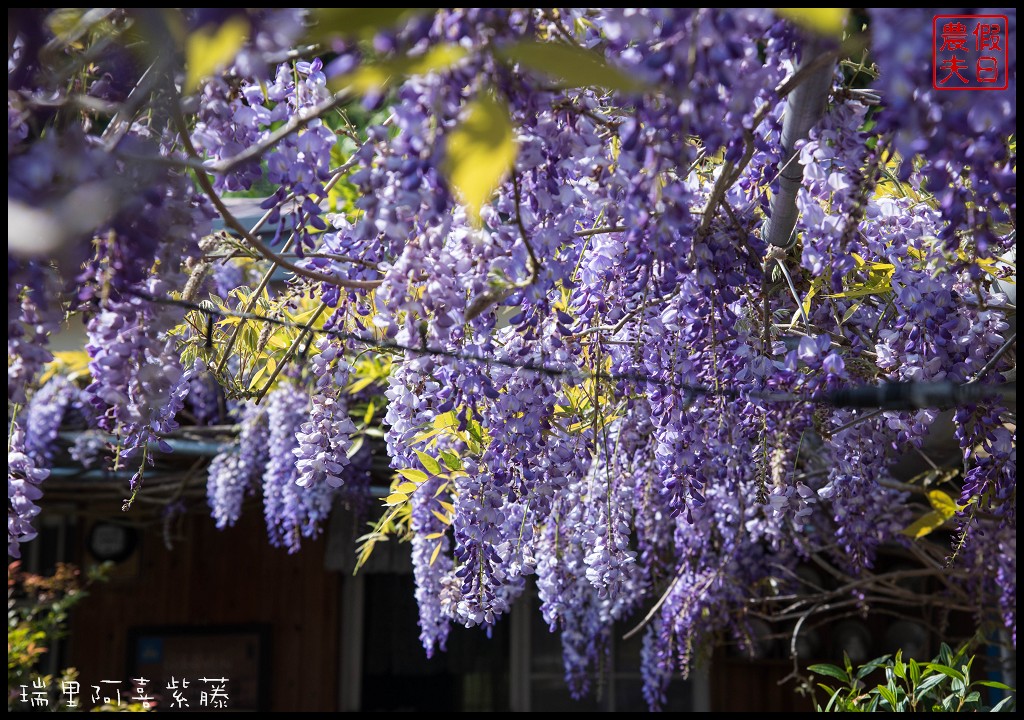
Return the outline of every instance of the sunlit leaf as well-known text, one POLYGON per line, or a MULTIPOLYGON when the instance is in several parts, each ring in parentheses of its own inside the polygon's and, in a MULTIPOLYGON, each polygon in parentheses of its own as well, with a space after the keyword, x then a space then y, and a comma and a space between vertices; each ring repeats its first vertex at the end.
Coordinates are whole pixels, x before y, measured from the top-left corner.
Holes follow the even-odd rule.
POLYGON ((185 44, 186 66, 185 92, 189 93, 195 90, 202 79, 213 75, 233 60, 245 42, 249 32, 249 24, 243 16, 233 15, 218 27, 208 25, 189 34, 185 44))
POLYGON ((608 64, 603 57, 591 50, 563 43, 530 41, 526 40, 501 48, 496 54, 506 60, 517 64, 522 68, 553 78, 563 88, 595 86, 612 90, 629 91, 643 90, 644 85, 635 78, 608 64))
POLYGON ((377 379, 371 376, 369 377, 363 377, 356 380, 350 384, 346 390, 350 394, 355 394, 367 387, 377 379))
POLYGON ((90 357, 86 351, 59 351, 53 353, 54 359, 45 365, 39 380, 39 385, 44 384, 56 374, 61 373, 67 375, 69 380, 90 374, 89 367, 90 357))
POLYGON ((432 514, 443 523, 449 526, 451 522, 450 518, 442 514, 436 510, 431 510, 432 514))
POLYGON ((397 470, 399 475, 415 483, 421 483, 427 480, 428 478, 427 474, 420 470, 409 468, 397 470))
POLYGON ((441 473, 441 468, 437 460, 422 451, 416 450, 416 454, 420 461, 423 465, 427 472, 433 475, 437 475, 441 473))
POLYGON ((432 553, 430 560, 430 565, 434 565, 433 564, 438 556, 442 547, 442 543, 438 543, 432 553))
POLYGON ((470 218, 476 223, 480 224, 480 211, 500 184, 513 168, 517 152, 511 120, 507 106, 493 96, 485 93, 467 106, 462 122, 448 136, 445 159, 443 168, 448 184, 466 206, 470 218))
POLYGON ((395 493, 389 494, 385 500, 385 504, 390 505, 397 505, 408 501, 408 496, 403 493, 395 493))
POLYGON ((361 95, 381 90, 396 81, 409 77, 447 70, 467 55, 467 51, 459 45, 448 44, 435 46, 421 56, 405 57, 373 63, 364 63, 352 72, 331 80, 330 87, 335 90, 347 89, 361 95))
POLYGON ((373 420, 375 409, 375 404, 373 400, 370 400, 368 404, 365 412, 363 418, 363 422, 368 425, 373 420))
POLYGON ((463 463, 457 454, 449 450, 442 450, 439 454, 446 467, 450 470, 463 470, 463 463))
POLYGON ((780 16, 802 27, 820 35, 838 37, 842 34, 849 12, 849 8, 775 8, 775 12, 780 16))
POLYGON ((346 457, 351 458, 355 456, 361 448, 365 438, 361 435, 356 437, 346 451, 346 457))
POLYGON ((941 490, 932 490, 927 493, 929 501, 934 509, 945 519, 952 517, 956 514, 958 507, 956 503, 951 496, 941 490))
POLYGON ((410 494, 414 492, 418 489, 419 485, 413 482, 405 482, 400 484, 395 488, 395 492, 399 493, 410 494))
POLYGON ((838 679, 845 683, 850 683, 850 676, 840 668, 831 664, 815 664, 808 667, 808 671, 814 673, 831 677, 838 679))
POLYGON ((947 518, 940 512, 932 510, 927 512, 902 531, 903 534, 914 539, 918 539, 929 534, 943 525, 947 518))
POLYGON ((57 8, 46 17, 45 23, 52 34, 56 37, 66 42, 71 36, 73 31, 77 29, 84 15, 84 8, 57 8))

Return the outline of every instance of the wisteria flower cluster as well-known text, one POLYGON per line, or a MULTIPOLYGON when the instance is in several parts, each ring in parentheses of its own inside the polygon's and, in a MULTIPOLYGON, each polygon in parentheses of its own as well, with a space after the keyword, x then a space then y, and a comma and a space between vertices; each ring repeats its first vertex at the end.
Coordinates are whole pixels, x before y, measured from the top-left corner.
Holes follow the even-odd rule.
MULTIPOLYGON (((236 436, 209 465, 207 500, 219 528, 235 524, 246 496, 261 490, 269 541, 292 552, 321 529, 340 489, 368 488, 370 441, 381 424, 392 477, 375 537, 392 533, 410 541, 422 644, 429 656, 444 649, 451 624, 491 628, 523 594, 535 591, 545 623, 561 636, 567 683, 575 697, 587 692, 624 622, 642 620, 644 696, 653 709, 664 704, 669 681, 717 642, 751 646, 750 611, 801 590, 798 570, 811 559, 847 577, 853 604, 892 550, 941 549, 944 593, 975 608, 979 623, 1015 637, 1016 421, 1006 384, 1015 370, 1015 53, 1004 56, 1010 89, 949 93, 932 84, 933 11, 921 9, 820 10, 623 8, 381 10, 380 24, 366 28, 340 11, 247 10, 182 16, 191 33, 222 29, 231 53, 209 67, 176 45, 139 66, 116 51, 131 28, 152 27, 153 16, 122 8, 88 25, 95 46, 69 43, 32 14, 14 16, 9 47, 9 204, 22 226, 48 240, 46 249, 9 244, 9 553, 31 537, 50 461, 46 449, 76 391, 54 379, 39 388, 51 336, 70 313, 87 327, 90 381, 83 394, 95 426, 117 440, 119 461, 139 464, 132 492, 139 492, 148 455, 186 419, 236 425, 236 436), (957 389, 949 402, 842 404, 857 392, 898 383, 957 389), (245 228, 222 199, 236 190, 262 194, 263 219, 245 228), (69 216, 83 189, 114 201, 109 213, 69 216), (952 459, 930 460, 944 425, 956 442, 952 459), (933 463, 920 476, 897 467, 911 455, 933 463), (215 213, 234 237, 209 235, 215 213)), ((1007 9, 998 40, 1015 49, 1015 11, 1007 9)))

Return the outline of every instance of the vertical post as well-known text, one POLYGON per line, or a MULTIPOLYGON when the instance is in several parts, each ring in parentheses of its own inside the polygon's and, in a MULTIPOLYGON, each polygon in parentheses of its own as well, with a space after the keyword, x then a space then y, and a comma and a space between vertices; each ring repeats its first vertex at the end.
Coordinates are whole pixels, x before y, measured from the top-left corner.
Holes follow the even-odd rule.
MULTIPOLYGON (((792 234, 797 218, 796 196, 803 178, 803 168, 796 156, 795 144, 807 137, 809 131, 823 116, 827 99, 832 83, 833 63, 828 63, 809 74, 787 97, 784 113, 782 136, 783 157, 780 166, 779 192, 772 198, 769 217, 764 223, 763 238, 771 245, 788 249, 792 244, 792 234)), ((822 39, 808 39, 797 72, 812 63, 828 46, 822 39)))

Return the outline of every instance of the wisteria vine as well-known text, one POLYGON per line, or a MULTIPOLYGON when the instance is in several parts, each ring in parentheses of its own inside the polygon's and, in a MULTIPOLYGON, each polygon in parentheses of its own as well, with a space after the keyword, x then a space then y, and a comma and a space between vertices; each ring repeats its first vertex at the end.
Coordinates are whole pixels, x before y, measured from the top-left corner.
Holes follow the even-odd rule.
MULTIPOLYGON (((1015 636, 1015 408, 994 399, 939 416, 937 409, 867 413, 820 404, 820 393, 848 385, 940 380, 995 386, 1015 378, 1015 167, 1015 52, 1009 53, 1009 91, 945 93, 931 85, 932 11, 876 9, 840 16, 836 29, 766 9, 468 9, 395 13, 376 27, 359 27, 341 11, 265 10, 212 11, 93 10, 50 23, 41 9, 9 13, 9 555, 31 538, 65 409, 75 405, 87 424, 71 455, 91 462, 99 443, 134 474, 125 508, 144 487, 146 467, 183 422, 234 428, 208 470, 208 505, 220 529, 236 524, 247 496, 262 493, 269 540, 293 552, 321 530, 338 492, 367 488, 370 437, 381 424, 393 479, 382 520, 361 549, 390 533, 410 540, 422 642, 428 655, 444 649, 451 624, 490 627, 526 592, 536 591, 544 621, 561 635, 569 690, 582 696, 624 622, 640 620, 645 698, 659 708, 673 673, 687 673, 703 647, 726 639, 749 645, 748 610, 813 556, 826 557, 856 582, 891 550, 950 536, 949 565, 968 567, 978 618, 1015 636), (917 521, 935 491, 893 469, 900 455, 931 453, 930 437, 940 422, 950 422, 961 451, 942 491, 953 509, 930 526, 917 521), (48 342, 68 316, 85 323, 88 380, 51 370, 48 342), (793 149, 780 145, 786 113, 802 112, 793 90, 815 73, 825 78, 824 111, 793 149), (761 237, 766 218, 783 211, 780 176, 796 183, 796 224, 788 247, 761 237), (194 36, 218 34, 229 50, 218 62, 198 56, 169 29, 175 23, 194 36), (259 195, 264 218, 245 228, 222 197, 228 191, 259 195), (140 37, 153 48, 151 57, 125 52, 140 37), (231 233, 210 234, 216 216, 231 233)), ((1015 10, 1001 39, 1015 50, 1015 10)))

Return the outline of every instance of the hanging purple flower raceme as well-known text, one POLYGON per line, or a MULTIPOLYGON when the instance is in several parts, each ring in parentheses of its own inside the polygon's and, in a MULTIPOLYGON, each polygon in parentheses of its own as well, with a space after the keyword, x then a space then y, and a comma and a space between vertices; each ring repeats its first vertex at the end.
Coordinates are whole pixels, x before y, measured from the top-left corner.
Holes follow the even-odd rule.
POLYGON ((313 488, 324 483, 335 489, 344 485, 345 469, 349 464, 348 451, 352 444, 351 437, 356 427, 349 416, 345 392, 351 368, 343 354, 344 347, 340 341, 327 336, 316 342, 319 353, 312 358, 312 374, 316 378, 314 394, 312 395, 309 419, 303 423, 297 434, 298 447, 294 450, 298 475, 297 484, 305 488, 313 488))
POLYGON ((287 548, 289 553, 297 552, 301 546, 301 537, 312 538, 317 536, 329 515, 336 489, 326 482, 310 487, 298 486, 299 473, 295 459, 299 443, 298 434, 308 415, 309 396, 291 385, 284 385, 270 392, 267 399, 267 421, 269 425, 269 457, 263 477, 264 512, 269 539, 274 546, 287 548))
MULTIPOLYGON (((53 358, 48 348, 49 336, 56 331, 59 324, 59 308, 55 308, 47 299, 47 283, 42 268, 36 266, 35 262, 29 262, 31 285, 23 285, 13 280, 9 282, 8 347, 8 402, 20 404, 25 403, 27 391, 44 365, 53 358)), ((9 258, 9 274, 12 269, 13 260, 9 258)))
MULTIPOLYGON (((429 657, 438 649, 444 650, 452 617, 442 607, 447 596, 444 579, 453 566, 450 550, 449 525, 440 519, 445 516, 445 509, 440 503, 449 497, 443 492, 440 478, 428 477, 411 496, 412 561, 419 615, 420 639, 429 657)), ((433 426, 433 420, 438 414, 435 401, 442 387, 437 378, 437 367, 431 356, 408 353, 403 359, 395 362, 389 376, 386 394, 388 405, 384 422, 388 427, 385 437, 392 466, 396 470, 418 467, 416 435, 433 426)))
POLYGON ((77 397, 78 391, 74 384, 62 375, 56 374, 33 394, 25 410, 24 420, 25 434, 24 450, 32 459, 36 467, 49 467, 52 462, 56 443, 64 418, 65 413, 73 399, 77 397))
POLYGON ((33 518, 40 513, 40 509, 36 503, 42 496, 41 484, 49 476, 50 471, 44 467, 38 467, 30 455, 26 452, 24 431, 17 422, 12 422, 10 427, 8 462, 8 555, 15 558, 20 558, 20 543, 34 539, 37 533, 31 524, 33 518))
POLYGON ((218 529, 234 526, 240 515, 244 498, 254 494, 268 460, 268 446, 269 432, 266 408, 248 403, 241 407, 239 422, 238 440, 215 456, 208 469, 207 499, 218 529))

